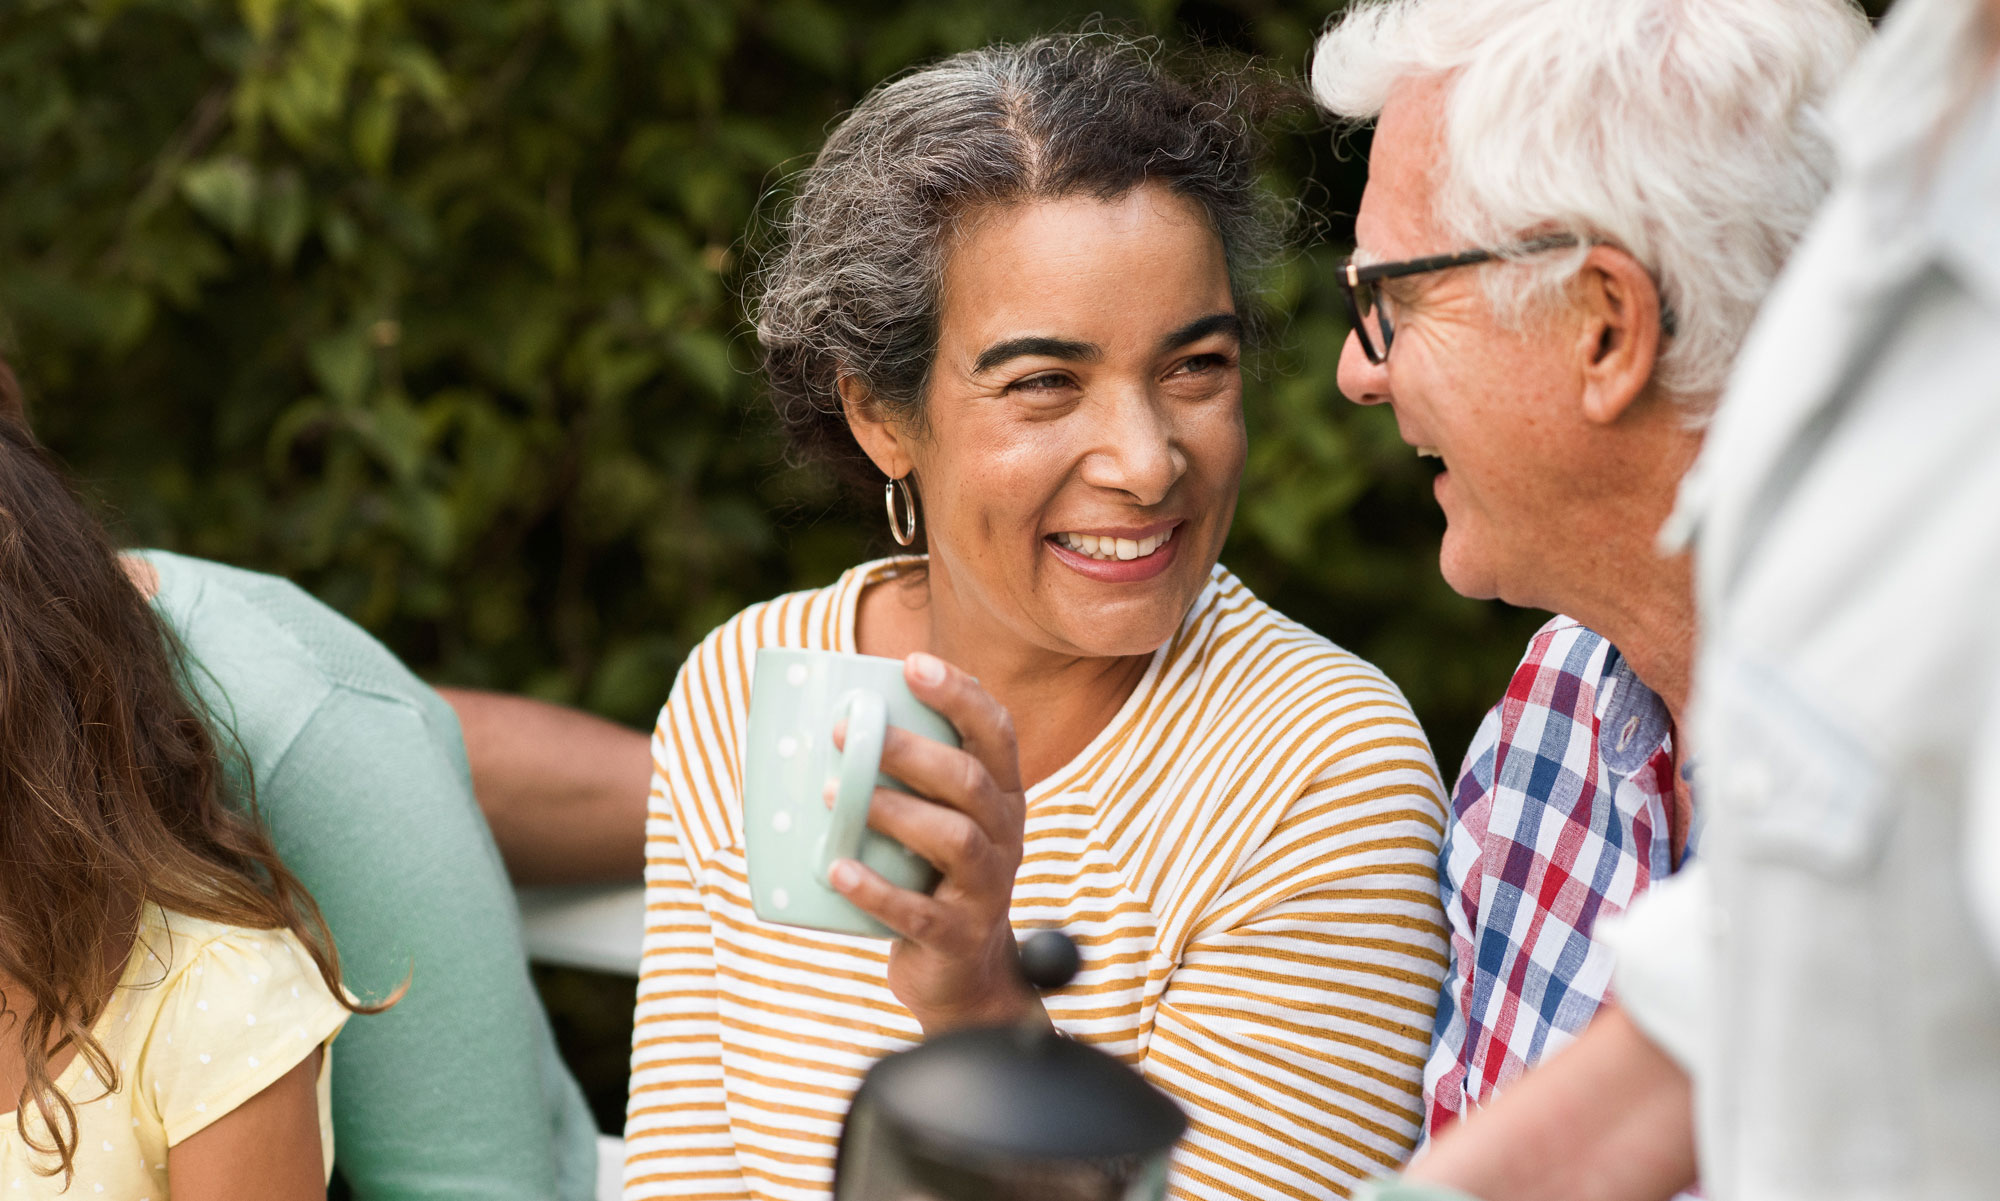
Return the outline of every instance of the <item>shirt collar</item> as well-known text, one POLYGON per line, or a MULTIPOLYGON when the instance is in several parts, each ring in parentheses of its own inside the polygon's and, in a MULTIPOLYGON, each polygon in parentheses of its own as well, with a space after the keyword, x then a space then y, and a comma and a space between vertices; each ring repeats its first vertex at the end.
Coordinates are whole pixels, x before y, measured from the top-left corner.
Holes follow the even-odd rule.
POLYGON ((1978 66, 1980 0, 1902 0, 1868 45, 1826 107, 1826 117, 1837 144, 1844 175, 1850 181, 1888 182, 1898 175, 1906 187, 1913 181, 1903 170, 1908 156, 1928 141, 1978 66))
POLYGON ((2000 307, 2000 73, 1987 82, 1975 105, 1968 111, 1944 156, 1924 221, 1947 266, 1958 274, 1970 289, 1983 294, 1989 304, 2000 307))
POLYGON ((1616 648, 1610 647, 1600 681, 1597 711, 1600 731, 1598 753, 1609 769, 1623 778, 1634 775, 1664 746, 1673 728, 1670 715, 1662 699, 1639 679, 1616 648))
MULTIPOLYGON (((1824 313, 1847 323, 1821 342, 1829 347, 1861 348, 1867 332, 1888 322, 1881 312, 1859 315, 1866 306, 1892 303, 1926 269, 1941 269, 1992 305, 2000 306, 2000 147, 2000 72, 1980 81, 1980 0, 1901 0, 1825 113, 1839 150, 1842 178, 1826 207, 1817 234, 1832 232, 1846 259, 1837 273, 1818 260, 1811 280, 1820 292, 1840 299, 1820 305, 1824 313), (1941 153, 1933 147, 1938 129, 1970 90, 1977 92, 1941 153)), ((1721 464, 1723 446, 1745 440, 1730 424, 1763 431, 1750 440, 1772 454, 1821 403, 1840 395, 1839 381, 1852 364, 1851 355, 1818 353, 1807 370, 1826 369, 1823 382, 1795 389, 1795 403, 1772 411, 1763 396, 1738 398, 1739 382, 1718 413, 1704 451, 1682 481, 1674 510, 1656 537, 1663 554, 1687 550, 1716 500, 1719 477, 1750 477, 1739 459, 1721 464)), ((1710 570, 1712 584, 1726 574, 1710 570)))
POLYGON ((1837 140, 1844 183, 1857 192, 1879 258, 1892 274, 1902 274, 1920 262, 1936 262, 1956 272, 1967 285, 2000 302, 2000 182, 2000 76, 1979 77, 1984 65, 1980 0, 1902 0, 1831 106, 1827 117, 1837 140), (1942 123, 1955 118, 1957 126, 1941 147, 1935 143, 1942 123))

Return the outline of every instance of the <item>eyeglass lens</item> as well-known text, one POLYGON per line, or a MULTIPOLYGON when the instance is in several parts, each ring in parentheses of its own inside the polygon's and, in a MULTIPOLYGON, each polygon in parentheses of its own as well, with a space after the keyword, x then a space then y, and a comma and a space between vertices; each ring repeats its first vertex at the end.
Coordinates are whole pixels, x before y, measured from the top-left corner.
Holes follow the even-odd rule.
POLYGON ((1384 362, 1394 335, 1393 324, 1379 294, 1379 285, 1373 280, 1345 287, 1352 322, 1367 358, 1378 365, 1384 362))
POLYGON ((1364 321, 1373 323, 1379 333, 1379 350, 1381 358, 1386 359, 1394 336, 1394 328, 1386 305, 1380 293, 1380 284, 1370 281, 1360 289, 1360 299, 1364 321))

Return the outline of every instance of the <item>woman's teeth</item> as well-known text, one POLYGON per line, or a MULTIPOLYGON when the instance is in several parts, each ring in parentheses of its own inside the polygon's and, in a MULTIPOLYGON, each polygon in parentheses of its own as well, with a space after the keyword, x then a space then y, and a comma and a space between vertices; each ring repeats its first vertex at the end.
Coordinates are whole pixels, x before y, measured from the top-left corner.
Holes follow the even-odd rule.
POLYGON ((1131 560, 1149 556, 1171 539, 1173 532, 1172 528, 1164 532, 1137 540, 1067 532, 1056 534, 1055 539, 1068 549, 1091 558, 1104 561, 1131 560))

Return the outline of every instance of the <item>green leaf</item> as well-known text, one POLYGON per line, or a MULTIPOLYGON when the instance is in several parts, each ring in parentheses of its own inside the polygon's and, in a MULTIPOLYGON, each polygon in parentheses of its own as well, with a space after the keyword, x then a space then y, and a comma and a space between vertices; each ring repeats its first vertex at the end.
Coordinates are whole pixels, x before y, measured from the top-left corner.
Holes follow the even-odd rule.
POLYGON ((580 47, 595 49, 604 45, 609 33, 614 8, 610 0, 556 0, 556 11, 563 31, 568 38, 580 47))
POLYGON ((360 105, 353 119, 351 139, 356 158, 364 170, 380 176, 386 171, 395 145, 400 113, 400 98, 395 88, 381 88, 360 105))
POLYGON ((443 496, 426 489, 408 489, 397 493, 394 509, 400 530, 410 545, 428 565, 443 566, 449 563, 455 540, 455 526, 450 507, 443 496))
POLYGON ((372 454, 386 469, 392 481, 399 484, 414 484, 421 473, 430 448, 426 425, 417 412, 404 398, 391 394, 376 397, 360 424, 372 454))
POLYGON ((281 10, 286 6, 288 0, 239 0, 239 9, 246 25, 258 41, 267 40, 275 30, 281 10))
POLYGON ((258 181, 253 167, 245 160, 232 154, 189 166, 180 174, 180 193, 194 209, 232 237, 241 238, 249 233, 257 213, 258 181))
POLYGON ((146 334, 154 311, 153 303, 143 290, 127 285, 81 284, 70 278, 44 270, 32 269, 11 272, 0 278, 0 297, 16 315, 46 327, 62 339, 97 350, 123 353, 146 334))
POLYGON ((661 498, 664 482, 654 466, 635 455, 613 451, 594 460, 591 471, 580 481, 580 499, 588 535, 593 541, 606 542, 625 535, 654 508, 661 498))
POLYGON ((310 432, 322 430, 331 424, 331 411, 324 398, 315 396, 302 399, 284 408, 273 423, 264 446, 264 466, 266 473, 281 478, 286 472, 287 460, 296 445, 310 432))
POLYGON ((674 360, 688 377, 718 398, 727 396, 737 384, 738 376, 729 359, 729 346, 727 340, 713 330, 686 330, 671 341, 670 347, 674 360))
POLYGON ((846 49, 841 19, 820 0, 779 0, 771 8, 768 27, 775 42, 799 60, 829 75, 835 74, 843 65, 846 49))
POLYGON ((373 373, 373 351, 366 327, 358 324, 345 330, 321 336, 313 341, 309 347, 308 358, 314 379, 340 408, 356 408, 368 389, 373 373))
POLYGON ((352 22, 359 20, 375 0, 316 0, 318 6, 345 21, 352 22))
POLYGON ((274 261, 284 267, 291 264, 308 229, 310 218, 309 198, 300 174, 295 169, 285 168, 269 177, 261 190, 259 226, 265 243, 274 261))
POLYGON ((345 262, 352 260, 358 252, 361 242, 361 230, 351 215, 343 209, 337 207, 329 209, 322 221, 321 232, 328 254, 336 261, 345 262))
POLYGON ((451 100, 453 92, 451 81, 442 64, 425 46, 412 42, 400 42, 391 49, 388 57, 395 75, 412 89, 422 99, 435 106, 443 106, 451 100))
POLYGON ((511 314, 512 320, 502 323, 499 314, 494 314, 493 329, 504 339, 501 362, 503 378, 522 391, 531 391, 543 380, 543 374, 554 360, 567 330, 567 315, 554 297, 545 295, 518 306, 511 314))
POLYGON ((628 722, 650 722, 657 711, 679 665, 678 648, 667 638, 654 635, 621 640, 607 650, 590 679, 585 699, 590 708, 628 722))
MULTIPOLYGON (((266 107, 274 123, 292 145, 308 153, 325 154, 332 129, 345 106, 350 80, 359 48, 357 28, 349 21, 322 19, 303 22, 301 33, 289 46, 269 87, 266 107)), ((346 0, 321 0, 322 7, 340 4, 346 0)))

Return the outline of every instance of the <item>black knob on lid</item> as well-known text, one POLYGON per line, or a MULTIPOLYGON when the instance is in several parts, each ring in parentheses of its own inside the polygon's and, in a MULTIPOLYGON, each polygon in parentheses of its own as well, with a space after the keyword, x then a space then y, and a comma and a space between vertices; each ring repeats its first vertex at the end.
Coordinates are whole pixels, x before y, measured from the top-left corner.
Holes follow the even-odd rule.
POLYGON ((1038 991, 1046 993, 1063 989, 1074 979, 1080 969, 1080 955, 1073 941, 1058 929, 1042 929, 1028 936, 1019 946, 1019 961, 1022 978, 1038 991))

